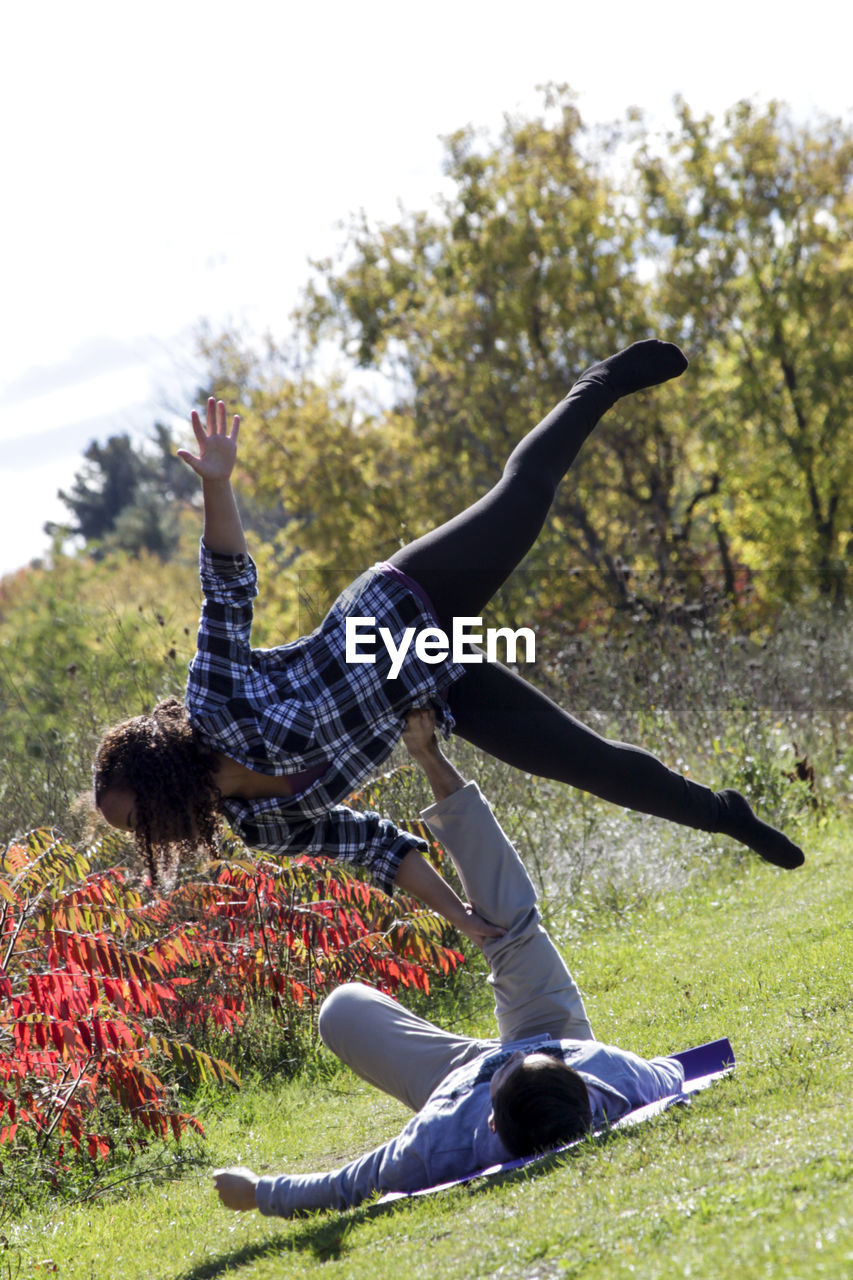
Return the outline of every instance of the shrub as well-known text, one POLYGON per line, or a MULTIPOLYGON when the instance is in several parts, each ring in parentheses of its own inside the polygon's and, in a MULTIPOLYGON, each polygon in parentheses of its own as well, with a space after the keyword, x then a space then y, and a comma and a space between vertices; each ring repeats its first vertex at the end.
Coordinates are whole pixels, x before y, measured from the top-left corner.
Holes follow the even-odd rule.
POLYGON ((202 1130, 199 1120, 179 1106, 180 1091, 206 1081, 239 1083, 236 1068, 200 1046, 238 1030, 260 1001, 274 1018, 285 1041, 312 1017, 317 994, 355 975, 389 992, 406 985, 428 992, 430 968, 450 973, 462 957, 442 943, 443 923, 407 898, 395 903, 339 866, 306 859, 284 865, 258 860, 237 844, 209 878, 189 880, 162 897, 145 900, 124 868, 91 869, 102 848, 82 851, 45 829, 5 848, 0 867, 0 1144, 37 1156, 40 1168, 54 1178, 68 1155, 107 1158, 122 1133, 132 1148, 150 1136, 160 1140, 202 1130))

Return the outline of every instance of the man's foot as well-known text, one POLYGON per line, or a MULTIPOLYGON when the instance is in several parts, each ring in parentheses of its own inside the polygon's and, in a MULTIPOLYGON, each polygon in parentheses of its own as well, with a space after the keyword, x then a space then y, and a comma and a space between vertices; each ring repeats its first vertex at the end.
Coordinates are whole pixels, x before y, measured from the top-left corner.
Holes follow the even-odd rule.
POLYGON ((689 363, 680 349, 673 343, 652 339, 637 342, 585 371, 579 381, 591 380, 611 386, 617 398, 646 388, 658 385, 682 374, 689 363))
POLYGON ((719 804, 718 824, 717 830, 736 839, 757 853, 765 860, 777 866, 787 869, 794 869, 805 861, 803 851, 781 832, 757 817, 746 799, 737 790, 725 789, 715 793, 719 804))

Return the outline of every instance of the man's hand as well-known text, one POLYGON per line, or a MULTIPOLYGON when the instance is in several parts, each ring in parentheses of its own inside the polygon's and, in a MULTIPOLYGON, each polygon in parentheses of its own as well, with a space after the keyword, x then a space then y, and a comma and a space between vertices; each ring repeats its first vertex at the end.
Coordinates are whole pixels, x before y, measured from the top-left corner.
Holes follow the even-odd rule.
POLYGON ((440 751, 435 735, 435 714, 431 707, 413 708, 408 712, 406 724, 402 734, 402 740, 412 758, 419 762, 425 757, 439 755, 440 751))
POLYGON ((239 416, 235 415, 229 432, 225 403, 212 397, 208 400, 206 429, 202 424, 198 413, 194 409, 191 416, 192 427, 199 447, 198 457, 185 449, 179 449, 176 454, 193 469, 203 480, 214 481, 229 480, 235 464, 240 423, 239 416))
POLYGON ((411 757, 423 770, 429 782, 436 801, 441 801, 466 785, 465 780, 444 755, 435 736, 435 712, 430 708, 410 708, 402 735, 402 739, 411 757))
POLYGON ((259 1180, 257 1175, 248 1168, 240 1166, 214 1170, 213 1174, 214 1184, 223 1206, 236 1211, 244 1211, 256 1209, 255 1189, 259 1180))

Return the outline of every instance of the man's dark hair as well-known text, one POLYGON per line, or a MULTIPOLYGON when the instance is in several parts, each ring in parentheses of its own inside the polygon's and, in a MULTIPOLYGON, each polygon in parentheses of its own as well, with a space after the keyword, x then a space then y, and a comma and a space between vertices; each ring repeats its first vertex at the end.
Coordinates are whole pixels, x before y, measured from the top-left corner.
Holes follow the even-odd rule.
POLYGON ((538 1054, 524 1059, 499 1086, 492 1101, 496 1132, 513 1157, 521 1157, 550 1149, 583 1136, 592 1127, 592 1113, 586 1084, 580 1075, 560 1059, 538 1054))

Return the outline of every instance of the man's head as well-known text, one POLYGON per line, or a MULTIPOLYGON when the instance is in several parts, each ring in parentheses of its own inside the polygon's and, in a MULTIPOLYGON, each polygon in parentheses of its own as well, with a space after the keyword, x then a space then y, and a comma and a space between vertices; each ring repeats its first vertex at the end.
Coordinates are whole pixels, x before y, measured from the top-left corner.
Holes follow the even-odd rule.
POLYGON ((582 1077, 562 1060, 546 1053, 525 1054, 517 1050, 493 1075, 490 1086, 492 1111, 489 1123, 512 1155, 519 1157, 550 1149, 584 1135, 591 1128, 592 1116, 588 1092, 582 1077))

